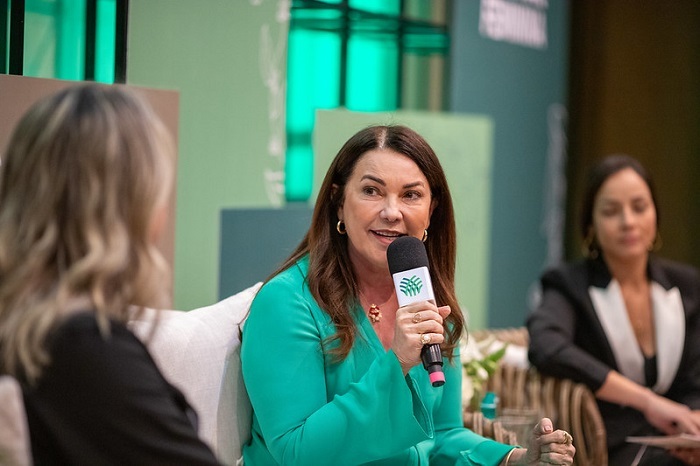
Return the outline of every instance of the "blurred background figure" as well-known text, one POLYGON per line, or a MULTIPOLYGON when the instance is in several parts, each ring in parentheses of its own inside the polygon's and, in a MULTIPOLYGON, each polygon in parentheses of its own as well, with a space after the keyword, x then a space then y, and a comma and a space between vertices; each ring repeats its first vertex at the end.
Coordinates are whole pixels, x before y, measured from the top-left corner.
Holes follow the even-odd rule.
MULTIPOLYGON (((543 300, 527 319, 530 338, 529 359, 543 374, 572 379, 586 384, 594 391, 606 426, 610 465, 630 465, 643 447, 626 442, 626 436, 700 432, 700 370, 700 275, 694 267, 657 258, 651 253, 662 245, 658 229, 659 216, 653 184, 647 172, 637 160, 625 155, 614 155, 601 160, 590 172, 581 211, 581 228, 585 260, 547 270, 542 276, 543 300)), ((639 464, 660 465, 683 463, 666 451, 649 448, 642 455, 639 464)), ((676 453, 687 461, 692 452, 676 453)))

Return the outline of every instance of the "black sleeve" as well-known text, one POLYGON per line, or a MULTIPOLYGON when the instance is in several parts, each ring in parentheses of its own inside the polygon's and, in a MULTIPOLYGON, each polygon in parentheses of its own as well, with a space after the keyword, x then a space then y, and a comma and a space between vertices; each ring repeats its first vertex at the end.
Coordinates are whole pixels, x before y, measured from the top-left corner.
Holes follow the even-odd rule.
POLYGON ((585 334, 590 336, 595 333, 590 328, 590 324, 582 316, 583 297, 577 294, 576 290, 586 288, 585 283, 577 284, 571 283, 572 274, 560 269, 553 269, 544 274, 542 278, 543 295, 541 303, 528 317, 527 324, 530 340, 528 356, 532 364, 543 374, 563 378, 568 378, 588 386, 592 391, 596 391, 604 382, 611 368, 590 352, 590 348, 584 348, 577 343, 577 335, 585 334))
POLYGON ((669 282, 677 285, 680 290, 686 317, 686 329, 684 355, 675 380, 667 395, 670 398, 685 404, 694 409, 700 409, 700 274, 697 268, 683 264, 668 262, 664 262, 669 282))
POLYGON ((210 448, 198 437, 192 421, 191 409, 181 393, 167 382, 157 368, 144 345, 124 325, 112 323, 110 337, 102 338, 93 315, 82 315, 71 319, 55 334, 50 349, 52 360, 35 389, 25 394, 35 464, 110 465, 210 465, 219 464, 210 448))
POLYGON ((689 317, 686 323, 686 334, 684 355, 675 380, 668 393, 669 398, 674 399, 694 409, 700 409, 700 313, 696 310, 689 317))

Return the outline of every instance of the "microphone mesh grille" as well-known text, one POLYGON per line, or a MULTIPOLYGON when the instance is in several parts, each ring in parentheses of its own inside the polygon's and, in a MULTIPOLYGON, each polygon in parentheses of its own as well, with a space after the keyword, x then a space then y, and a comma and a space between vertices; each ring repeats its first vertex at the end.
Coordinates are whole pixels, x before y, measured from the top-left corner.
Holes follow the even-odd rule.
POLYGON ((429 267, 428 259, 424 244, 418 238, 411 236, 403 236, 393 241, 387 248, 387 257, 390 273, 393 274, 420 267, 429 267))

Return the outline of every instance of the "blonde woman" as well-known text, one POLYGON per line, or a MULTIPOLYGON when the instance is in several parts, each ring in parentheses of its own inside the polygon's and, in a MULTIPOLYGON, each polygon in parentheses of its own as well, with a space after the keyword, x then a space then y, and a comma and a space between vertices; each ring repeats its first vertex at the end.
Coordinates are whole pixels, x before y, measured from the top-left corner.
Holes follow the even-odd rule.
POLYGON ((164 224, 166 201, 172 179, 172 145, 166 130, 145 102, 125 88, 94 85, 72 87, 37 103, 19 122, 3 157, 0 178, 0 372, 16 377, 22 386, 35 464, 218 464, 212 452, 196 435, 196 416, 181 393, 162 377, 144 345, 125 327, 131 309, 159 305, 163 292, 166 267, 154 244, 164 224))

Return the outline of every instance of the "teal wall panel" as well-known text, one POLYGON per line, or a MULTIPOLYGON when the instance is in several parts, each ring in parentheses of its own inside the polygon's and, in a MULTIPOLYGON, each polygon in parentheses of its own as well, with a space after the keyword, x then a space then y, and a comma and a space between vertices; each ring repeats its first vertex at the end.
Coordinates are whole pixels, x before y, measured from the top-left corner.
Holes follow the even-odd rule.
POLYGON ((566 111, 569 29, 569 0, 542 2, 517 2, 506 0, 466 0, 454 2, 450 86, 450 111, 489 115, 494 124, 493 182, 491 186, 489 295, 488 302, 488 325, 492 327, 522 326, 541 271, 549 262, 556 261, 563 231, 551 222, 553 212, 560 203, 550 200, 551 192, 556 189, 556 177, 546 174, 563 170, 566 134, 566 111))
POLYGON ((219 299, 223 299, 269 277, 295 249, 308 230, 311 223, 312 207, 305 204, 299 204, 277 209, 223 209, 221 213, 221 261, 219 271, 219 299))

